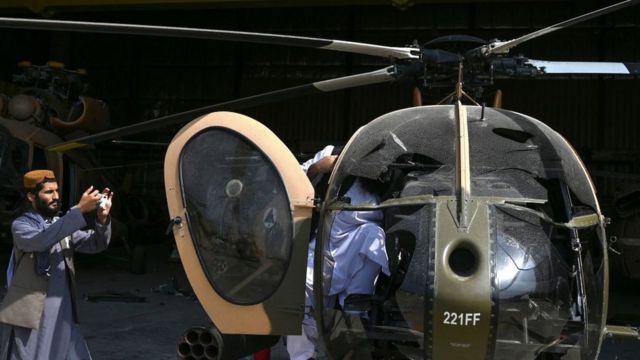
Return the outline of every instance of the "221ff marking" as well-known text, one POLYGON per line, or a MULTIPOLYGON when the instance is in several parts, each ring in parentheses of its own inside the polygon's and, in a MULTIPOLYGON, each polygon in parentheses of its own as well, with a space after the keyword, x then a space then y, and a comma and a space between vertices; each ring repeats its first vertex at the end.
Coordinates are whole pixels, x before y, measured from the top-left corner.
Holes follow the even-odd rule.
POLYGON ((443 313, 444 317, 443 323, 449 325, 472 326, 476 326, 480 319, 480 313, 458 313, 446 311, 443 313))

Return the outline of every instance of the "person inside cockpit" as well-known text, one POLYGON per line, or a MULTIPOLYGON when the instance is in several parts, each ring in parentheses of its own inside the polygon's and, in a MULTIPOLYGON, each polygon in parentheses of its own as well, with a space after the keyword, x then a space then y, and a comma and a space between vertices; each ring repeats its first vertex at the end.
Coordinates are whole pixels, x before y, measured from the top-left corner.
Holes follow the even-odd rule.
MULTIPOLYGON (((382 210, 364 211, 341 210, 332 214, 328 248, 333 263, 330 288, 325 299, 325 306, 344 306, 345 299, 351 294, 373 294, 376 279, 381 271, 389 276, 388 259, 385 247, 385 233, 382 227, 383 215, 382 210)), ((312 309, 313 305, 313 262, 316 239, 316 230, 314 227, 309 245, 305 297, 305 304, 308 310, 303 321, 303 335, 287 337, 287 348, 291 359, 300 360, 316 357, 317 331, 312 309)), ((327 178, 323 179, 323 175, 331 173, 341 149, 330 145, 319 152, 313 158, 302 164, 303 169, 311 180, 316 190, 316 197, 324 198, 327 178)), ((356 178, 344 195, 353 204, 364 204, 377 205, 381 199, 367 187, 364 181, 356 178)))

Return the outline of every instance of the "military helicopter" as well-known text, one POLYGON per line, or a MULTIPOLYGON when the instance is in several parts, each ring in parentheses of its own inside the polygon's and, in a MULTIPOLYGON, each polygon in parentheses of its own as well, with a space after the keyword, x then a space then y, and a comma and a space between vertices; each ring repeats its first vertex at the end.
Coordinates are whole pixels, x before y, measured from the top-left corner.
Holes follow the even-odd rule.
POLYGON ((181 358, 235 359, 273 343, 277 336, 299 334, 303 317, 310 310, 304 304, 305 266, 314 208, 320 213, 313 259, 313 316, 317 324, 321 351, 330 358, 431 359, 596 359, 605 334, 639 336, 634 329, 608 327, 606 321, 609 273, 605 222, 589 174, 569 142, 543 123, 523 114, 476 104, 464 105, 468 89, 490 85, 495 78, 563 74, 640 74, 639 63, 551 62, 508 56, 509 49, 533 38, 638 3, 625 1, 508 41, 484 41, 468 37, 444 38, 427 44, 398 48, 342 41, 244 32, 120 24, 0 18, 0 26, 33 29, 177 36, 309 47, 385 57, 393 64, 377 71, 324 81, 226 102, 119 128, 50 147, 54 151, 64 151, 100 141, 130 135, 198 116, 177 133, 167 150, 165 160, 165 187, 174 236, 188 279, 214 327, 188 331, 177 349, 181 358), (331 174, 326 195, 320 200, 291 152, 270 130, 251 118, 227 111, 297 96, 407 79, 425 86, 450 86, 456 89, 442 104, 403 109, 381 116, 358 130, 346 144, 331 174), (373 293, 349 294, 342 305, 327 301, 335 274, 331 230, 337 215, 357 211, 382 212, 389 276, 379 275, 373 293), (355 180, 374 183, 380 203, 359 202, 345 195, 355 180), (438 44, 452 41, 467 44, 464 51, 443 50, 438 44))

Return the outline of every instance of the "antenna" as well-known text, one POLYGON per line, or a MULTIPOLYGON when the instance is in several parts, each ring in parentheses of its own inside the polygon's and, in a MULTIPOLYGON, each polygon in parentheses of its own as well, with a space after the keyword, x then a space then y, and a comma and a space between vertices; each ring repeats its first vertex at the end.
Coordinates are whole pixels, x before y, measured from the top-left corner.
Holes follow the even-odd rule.
POLYGON ((473 99, 473 98, 464 91, 463 86, 463 63, 461 59, 458 68, 458 79, 455 86, 455 90, 444 98, 444 99, 436 104, 439 105, 447 103, 451 103, 455 98, 455 101, 460 101, 463 97, 470 101, 477 106, 482 106, 473 99))

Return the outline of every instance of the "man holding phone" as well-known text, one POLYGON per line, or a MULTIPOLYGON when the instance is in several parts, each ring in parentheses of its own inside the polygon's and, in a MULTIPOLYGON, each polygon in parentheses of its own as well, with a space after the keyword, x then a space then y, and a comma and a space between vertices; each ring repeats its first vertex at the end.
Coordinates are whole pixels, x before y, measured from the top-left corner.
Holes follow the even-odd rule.
POLYGON ((52 170, 34 170, 25 174, 23 179, 29 209, 11 223, 14 247, 7 274, 8 291, 0 307, 0 321, 4 327, 4 334, 0 343, 0 359, 23 360, 31 359, 70 360, 91 359, 86 343, 78 328, 78 315, 73 257, 74 252, 97 253, 107 248, 111 234, 110 210, 113 193, 107 188, 101 191, 90 187, 83 193, 78 203, 63 216, 59 217, 61 207, 58 185, 52 170))

